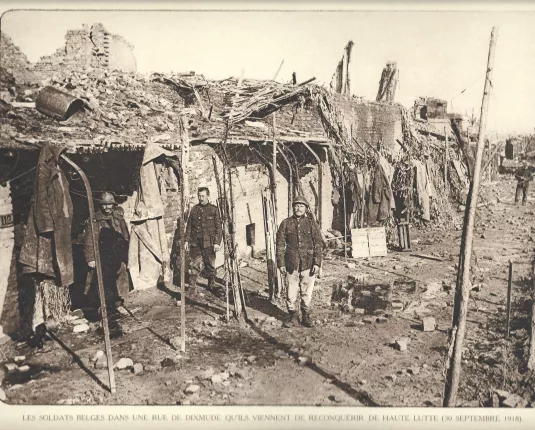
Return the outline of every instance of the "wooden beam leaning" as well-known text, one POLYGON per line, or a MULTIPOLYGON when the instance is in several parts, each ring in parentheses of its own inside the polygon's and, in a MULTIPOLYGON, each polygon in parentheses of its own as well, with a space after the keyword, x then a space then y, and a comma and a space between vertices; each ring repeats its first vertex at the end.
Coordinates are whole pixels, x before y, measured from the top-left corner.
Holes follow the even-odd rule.
POLYGON ((93 245, 93 249, 95 257, 95 268, 97 276, 97 283, 101 309, 101 316, 104 335, 110 390, 113 395, 116 392, 115 377, 114 377, 113 362, 108 322, 107 309, 105 297, 100 256, 98 231, 95 227, 95 221, 93 197, 91 187, 84 171, 76 164, 65 155, 61 155, 61 158, 74 168, 76 172, 80 175, 86 189, 89 213, 89 223, 93 245))

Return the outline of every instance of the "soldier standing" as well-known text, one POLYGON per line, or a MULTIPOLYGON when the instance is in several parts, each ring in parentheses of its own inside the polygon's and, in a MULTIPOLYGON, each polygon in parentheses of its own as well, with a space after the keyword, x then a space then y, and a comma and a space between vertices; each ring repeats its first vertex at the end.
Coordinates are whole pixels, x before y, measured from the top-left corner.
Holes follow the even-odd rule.
MULTIPOLYGON (((103 284, 107 305, 120 306, 124 301, 121 296, 129 292, 129 282, 126 267, 128 256, 129 234, 124 217, 124 210, 117 205, 113 194, 103 191, 100 201, 100 208, 95 214, 95 224, 99 245, 103 284)), ((86 288, 86 294, 89 288, 96 286, 96 278, 93 271, 96 265, 91 230, 88 225, 85 233, 84 244, 84 252, 87 263, 91 271, 88 278, 88 284, 86 288)))
POLYGON ((515 172, 515 177, 517 181, 517 186, 515 196, 515 204, 517 204, 520 198, 520 194, 522 194, 522 203, 523 207, 526 204, 528 191, 530 183, 532 179, 532 173, 528 166, 526 162, 523 162, 522 166, 515 172))
POLYGON ((290 316, 283 326, 287 328, 295 326, 297 315, 295 304, 299 291, 301 295, 301 307, 302 317, 301 324, 306 327, 311 327, 312 323, 310 319, 310 307, 316 275, 321 265, 323 250, 323 241, 320 229, 315 220, 306 214, 310 206, 303 196, 297 196, 293 202, 293 216, 282 221, 278 230, 276 242, 277 248, 277 266, 288 281, 287 298, 287 308, 290 316))
POLYGON ((220 245, 222 240, 222 228, 218 208, 209 202, 210 198, 209 189, 205 187, 199 187, 198 192, 199 204, 195 205, 190 212, 185 234, 185 248, 189 253, 190 262, 189 285, 192 288, 196 288, 197 280, 204 264, 204 272, 208 280, 208 288, 212 289, 215 285, 216 270, 215 265, 216 252, 220 249, 220 245))

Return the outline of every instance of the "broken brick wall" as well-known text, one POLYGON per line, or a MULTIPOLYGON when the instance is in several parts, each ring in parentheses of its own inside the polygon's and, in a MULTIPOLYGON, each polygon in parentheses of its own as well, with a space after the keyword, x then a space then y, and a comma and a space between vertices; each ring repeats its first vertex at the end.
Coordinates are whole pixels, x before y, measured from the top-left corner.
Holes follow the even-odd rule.
POLYGON ((26 83, 33 82, 35 76, 31 69, 32 67, 25 54, 12 42, 11 38, 2 32, 0 32, 0 67, 6 69, 9 73, 13 75, 17 83, 26 83))
POLYGON ((113 35, 106 30, 102 24, 97 23, 90 27, 85 24, 82 29, 68 30, 65 36, 65 45, 59 48, 52 55, 44 56, 34 65, 34 70, 44 78, 60 71, 65 67, 74 67, 81 71, 90 68, 120 70, 126 72, 136 72, 137 68, 136 62, 133 52, 133 46, 120 36, 113 35))

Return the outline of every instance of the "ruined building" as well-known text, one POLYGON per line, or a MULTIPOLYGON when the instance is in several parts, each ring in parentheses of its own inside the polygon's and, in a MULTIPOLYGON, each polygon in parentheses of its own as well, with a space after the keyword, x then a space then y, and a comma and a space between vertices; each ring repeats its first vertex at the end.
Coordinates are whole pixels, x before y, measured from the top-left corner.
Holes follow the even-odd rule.
POLYGON ((38 73, 53 73, 65 66, 75 66, 81 70, 89 67, 96 68, 103 68, 128 72, 136 72, 137 68, 132 45, 121 36, 111 34, 99 22, 90 27, 85 24, 82 29, 68 30, 65 37, 65 45, 57 49, 53 55, 43 56, 33 69, 38 73))

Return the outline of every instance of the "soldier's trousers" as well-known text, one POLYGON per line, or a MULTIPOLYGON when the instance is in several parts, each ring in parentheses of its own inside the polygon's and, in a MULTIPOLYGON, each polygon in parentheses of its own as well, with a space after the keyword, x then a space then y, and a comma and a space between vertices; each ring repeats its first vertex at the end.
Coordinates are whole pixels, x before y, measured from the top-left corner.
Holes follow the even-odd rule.
POLYGON ((301 311, 308 312, 310 308, 315 280, 315 275, 310 275, 310 270, 309 269, 300 272, 297 270, 290 274, 286 274, 288 285, 286 302, 288 311, 295 311, 295 301, 296 303, 299 292, 301 296, 301 311))
POLYGON ((522 204, 525 205, 526 203, 528 191, 529 186, 519 184, 516 189, 515 198, 515 203, 518 203, 521 193, 522 195, 522 204))
POLYGON ((203 249, 198 246, 191 246, 189 253, 190 275, 196 277, 200 274, 204 267, 204 275, 208 278, 212 278, 216 276, 216 270, 215 266, 216 254, 214 250, 213 246, 208 247, 203 249))

